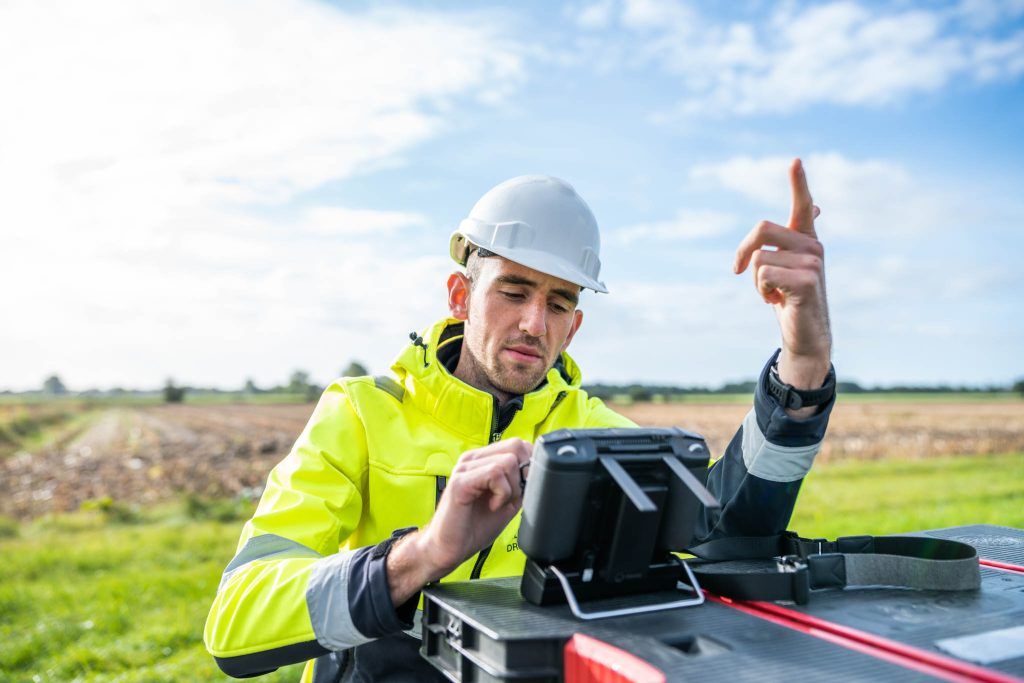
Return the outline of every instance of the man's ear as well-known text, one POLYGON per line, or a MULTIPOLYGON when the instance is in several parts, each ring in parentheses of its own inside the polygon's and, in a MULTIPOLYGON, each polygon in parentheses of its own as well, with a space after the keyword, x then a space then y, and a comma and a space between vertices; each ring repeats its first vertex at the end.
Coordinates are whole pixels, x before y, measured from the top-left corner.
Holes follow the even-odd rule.
POLYGON ((565 351, 568 347, 571 341, 581 325, 583 318, 583 313, 581 309, 576 309, 573 314, 573 320, 568 334, 565 341, 562 346, 561 351, 565 351))
POLYGON ((449 277, 447 283, 449 312, 453 318, 464 321, 468 320, 468 311, 470 287, 470 283, 466 275, 460 272, 454 272, 449 277))

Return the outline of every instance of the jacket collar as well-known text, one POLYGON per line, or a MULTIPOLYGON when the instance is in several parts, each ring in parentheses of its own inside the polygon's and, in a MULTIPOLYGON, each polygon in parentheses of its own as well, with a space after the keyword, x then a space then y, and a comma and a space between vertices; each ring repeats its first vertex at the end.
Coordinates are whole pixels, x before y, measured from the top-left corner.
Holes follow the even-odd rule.
MULTIPOLYGON (((447 318, 432 325, 421 333, 422 343, 410 342, 399 354, 392 367, 410 400, 422 411, 431 415, 449 429, 475 442, 487 443, 490 439, 495 402, 490 394, 469 385, 452 375, 437 356, 439 345, 443 348, 450 344, 460 344, 462 339, 462 322, 453 318, 447 318)), ((579 368, 567 353, 562 352, 560 366, 549 369, 544 383, 538 388, 524 395, 522 408, 513 419, 512 426, 537 425, 547 417, 559 395, 579 386, 582 378, 579 368)))

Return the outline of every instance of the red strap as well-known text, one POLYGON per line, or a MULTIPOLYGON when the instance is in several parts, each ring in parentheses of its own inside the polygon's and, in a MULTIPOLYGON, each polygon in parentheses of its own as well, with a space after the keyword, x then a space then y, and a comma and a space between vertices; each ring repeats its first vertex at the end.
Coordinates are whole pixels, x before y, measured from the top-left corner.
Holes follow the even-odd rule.
POLYGON ((568 683, 665 683, 666 679, 662 672, 645 661, 630 653, 595 638, 582 634, 575 634, 564 646, 564 680, 568 683))
POLYGON ((979 563, 981 565, 1018 573, 1024 573, 1024 566, 988 559, 980 558, 979 563))

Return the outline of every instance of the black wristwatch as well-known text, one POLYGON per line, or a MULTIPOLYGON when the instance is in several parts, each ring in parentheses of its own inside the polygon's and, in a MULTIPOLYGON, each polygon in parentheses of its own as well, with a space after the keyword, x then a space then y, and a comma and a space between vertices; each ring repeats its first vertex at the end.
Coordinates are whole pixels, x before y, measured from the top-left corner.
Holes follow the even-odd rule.
POLYGON ((768 373, 768 391, 770 395, 776 398, 781 406, 786 409, 796 409, 824 404, 832 398, 836 389, 836 381, 834 369, 831 365, 828 374, 821 388, 810 390, 798 389, 789 384, 783 382, 778 375, 777 363, 773 363, 768 373))
POLYGON ((411 526, 398 529, 392 532, 391 536, 378 543, 370 552, 371 559, 378 559, 382 557, 386 557, 390 552, 394 544, 402 537, 410 533, 417 531, 419 527, 411 526))

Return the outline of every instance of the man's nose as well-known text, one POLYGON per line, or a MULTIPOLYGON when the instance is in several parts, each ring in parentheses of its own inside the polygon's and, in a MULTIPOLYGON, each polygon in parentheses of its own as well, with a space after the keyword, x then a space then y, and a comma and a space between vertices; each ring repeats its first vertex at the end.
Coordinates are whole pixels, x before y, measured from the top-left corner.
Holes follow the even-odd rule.
POLYGON ((542 301, 533 301, 522 309, 522 315, 520 321, 519 330, 531 336, 539 338, 544 336, 546 332, 546 318, 547 310, 546 303, 542 301))

